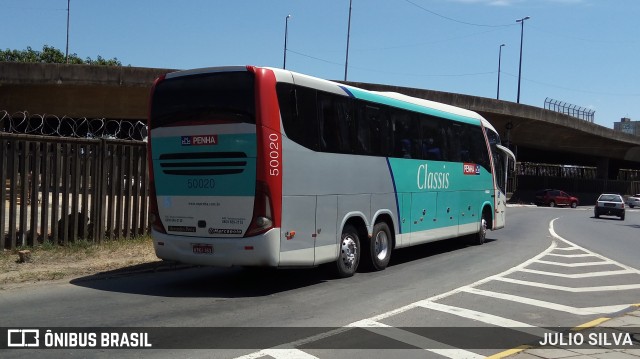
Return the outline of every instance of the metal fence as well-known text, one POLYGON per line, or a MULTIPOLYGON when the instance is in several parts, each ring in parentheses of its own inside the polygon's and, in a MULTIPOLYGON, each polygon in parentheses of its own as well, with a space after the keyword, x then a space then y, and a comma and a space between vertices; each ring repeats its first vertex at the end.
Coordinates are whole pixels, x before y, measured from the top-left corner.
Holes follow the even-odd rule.
POLYGON ((549 164, 523 163, 516 164, 516 170, 510 179, 513 183, 511 188, 515 188, 510 198, 512 202, 531 203, 535 201, 535 194, 538 190, 547 189, 558 189, 566 191, 578 197, 581 205, 593 205, 599 194, 606 192, 617 193, 628 195, 640 193, 640 171, 634 170, 620 169, 616 180, 604 179, 597 178, 597 167, 558 165, 549 164))
POLYGON ((0 110, 0 132, 19 134, 24 134, 63 137, 84 138, 99 138, 133 140, 139 141, 144 140, 147 136, 147 126, 144 122, 119 119, 93 118, 73 118, 65 116, 58 116, 50 114, 31 114, 26 111, 22 111, 10 113, 5 110, 0 110))
POLYGON ((28 246, 47 241, 66 244, 80 238, 98 242, 108 239, 126 238, 144 234, 147 230, 147 206, 148 180, 146 143, 129 141, 101 139, 82 139, 0 133, 0 181, 5 184, 0 187, 0 195, 3 199, 3 204, 0 208, 0 248, 14 249, 20 246, 28 246))
POLYGON ((548 98, 546 98, 544 104, 544 108, 550 110, 561 113, 580 119, 593 123, 594 123, 595 110, 590 109, 582 107, 565 102, 548 98))

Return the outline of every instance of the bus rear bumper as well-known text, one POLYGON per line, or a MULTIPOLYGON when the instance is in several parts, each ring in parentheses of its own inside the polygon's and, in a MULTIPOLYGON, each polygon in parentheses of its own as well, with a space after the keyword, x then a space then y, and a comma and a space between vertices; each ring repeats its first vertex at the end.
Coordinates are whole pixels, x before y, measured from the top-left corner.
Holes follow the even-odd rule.
POLYGON ((151 234, 156 254, 161 259, 190 264, 227 267, 232 266, 278 266, 279 262, 280 234, 280 228, 275 228, 261 235, 244 238, 208 238, 171 235, 157 232, 152 229, 151 234), (202 248, 211 247, 211 251, 199 251, 194 250, 194 245, 202 248))

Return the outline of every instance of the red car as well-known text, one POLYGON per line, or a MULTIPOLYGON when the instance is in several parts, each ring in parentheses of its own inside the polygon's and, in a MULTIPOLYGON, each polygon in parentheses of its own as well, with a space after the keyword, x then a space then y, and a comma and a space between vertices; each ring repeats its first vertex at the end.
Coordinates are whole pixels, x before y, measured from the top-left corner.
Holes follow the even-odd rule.
POLYGON ((579 203, 579 199, 576 197, 570 195, 563 191, 551 189, 547 189, 536 192, 536 199, 535 203, 538 205, 551 206, 549 207, 562 206, 569 206, 572 208, 576 208, 579 203))

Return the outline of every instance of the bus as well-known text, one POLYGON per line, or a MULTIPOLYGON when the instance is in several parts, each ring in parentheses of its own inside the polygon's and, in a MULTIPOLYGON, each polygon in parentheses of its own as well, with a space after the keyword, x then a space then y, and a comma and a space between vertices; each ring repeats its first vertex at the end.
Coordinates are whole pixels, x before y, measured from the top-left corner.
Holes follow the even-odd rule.
POLYGON ((496 230, 505 226, 507 164, 516 162, 513 153, 501 145, 498 131, 476 112, 395 93, 374 92, 281 69, 244 66, 196 69, 169 73, 157 79, 152 87, 150 99, 148 148, 150 181, 150 202, 149 217, 155 253, 161 259, 201 265, 224 266, 313 267, 323 264, 333 267, 338 278, 352 276, 361 263, 372 270, 384 270, 396 249, 457 237, 465 237, 477 244, 483 244, 488 230, 496 230))

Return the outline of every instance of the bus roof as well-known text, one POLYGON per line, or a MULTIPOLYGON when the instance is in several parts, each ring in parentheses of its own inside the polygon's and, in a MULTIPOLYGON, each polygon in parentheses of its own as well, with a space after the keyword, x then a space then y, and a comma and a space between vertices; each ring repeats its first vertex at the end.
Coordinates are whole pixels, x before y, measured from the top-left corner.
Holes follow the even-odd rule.
POLYGON ((316 88, 323 91, 360 98, 370 101, 429 114, 478 125, 480 122, 484 126, 497 133, 495 129, 489 122, 476 112, 458 107, 424 99, 413 97, 399 93, 393 92, 385 92, 371 91, 332 81, 322 79, 311 76, 277 68, 268 68, 275 73, 278 82, 294 83, 299 85, 316 88))
MULTIPOLYGON (((497 133, 494 127, 484 118, 476 112, 462 108, 424 99, 410 96, 395 92, 385 92, 371 91, 291 71, 278 68, 263 67, 274 72, 278 82, 296 83, 303 86, 312 87, 320 90, 345 96, 355 97, 378 103, 425 113, 458 121, 476 124, 480 123, 485 127, 497 133)), ((167 74, 167 78, 206 73, 246 70, 253 66, 227 66, 223 67, 212 67, 178 71, 167 74)))

